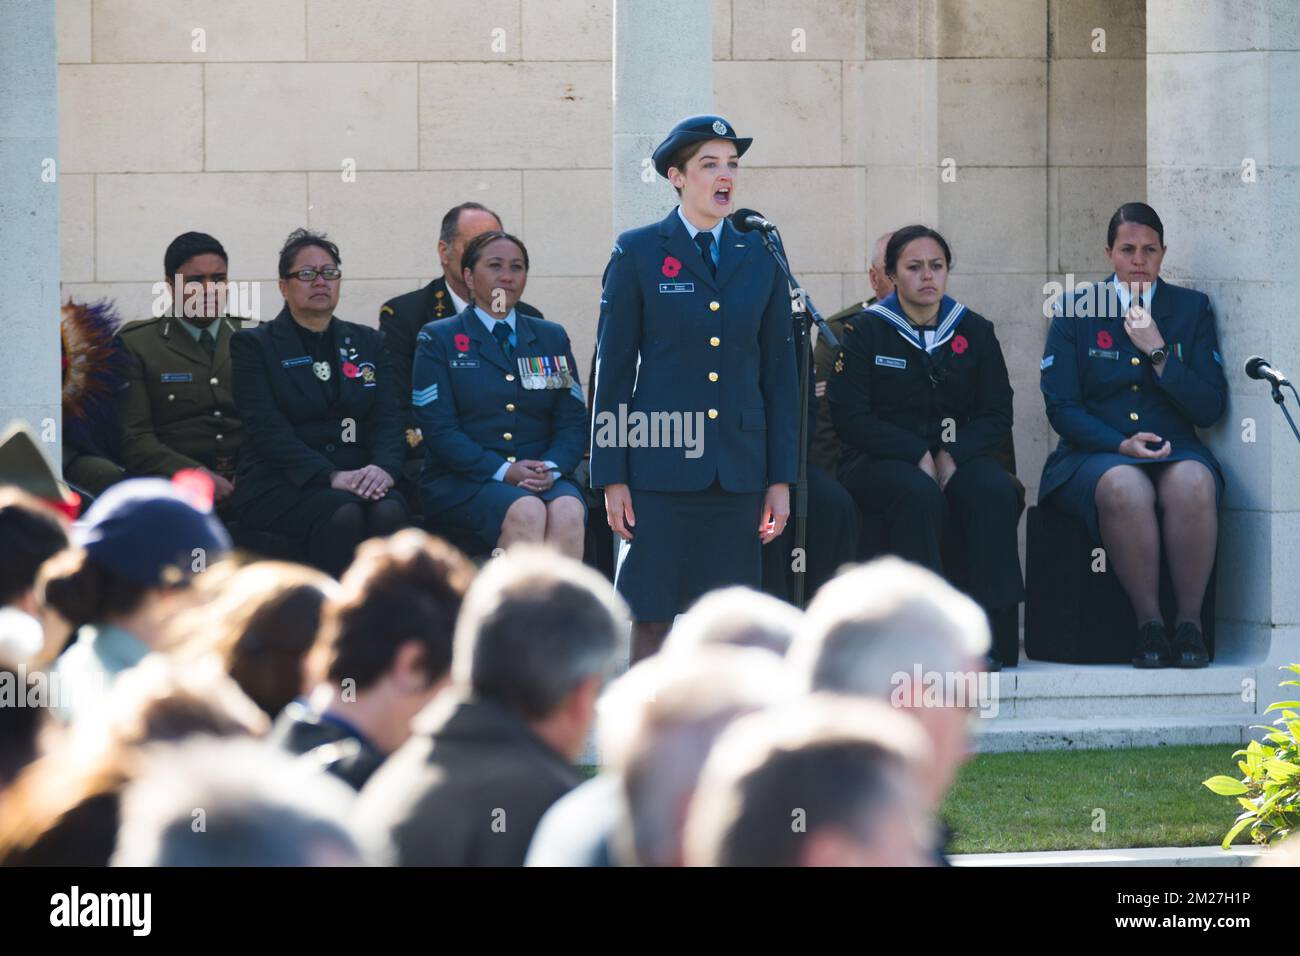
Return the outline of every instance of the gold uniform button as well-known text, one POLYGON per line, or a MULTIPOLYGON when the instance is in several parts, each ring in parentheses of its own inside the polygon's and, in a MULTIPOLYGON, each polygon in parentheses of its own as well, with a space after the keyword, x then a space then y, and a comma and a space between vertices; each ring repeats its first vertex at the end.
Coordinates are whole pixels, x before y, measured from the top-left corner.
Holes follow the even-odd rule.
POLYGON ((217 377, 211 377, 209 384, 215 386, 219 384, 219 381, 217 377))
POLYGON ((217 441, 222 441, 225 437, 221 434, 217 434, 215 437, 216 442, 217 441))
POLYGON ((215 417, 221 418, 222 412, 218 409, 213 411, 214 418, 215 417))
POLYGON ((512 382, 515 380, 515 376, 511 373, 507 373, 505 376, 505 380, 508 382, 512 382))
POLYGON ((1135 412, 1131 412, 1129 416, 1131 420, 1135 422, 1139 420, 1139 415, 1135 412))
POLYGON ((507 441, 512 440, 512 433, 507 432, 503 434, 503 439, 507 441))
POLYGON ((720 346, 720 338, 716 336, 710 338, 709 342, 711 346, 716 347, 720 346))
POLYGON ((709 409, 707 414, 710 419, 717 419, 719 412, 715 409, 709 409))
POLYGON ((172 394, 168 394, 167 399, 170 403, 170 401, 174 401, 176 395, 172 394))
POLYGON ((507 462, 512 464, 516 462, 516 456, 508 456, 506 459, 507 462))
POLYGON ((717 382, 719 378, 718 372, 709 372, 708 377, 709 381, 713 382, 717 382))
POLYGON ((709 302, 709 309, 715 312, 720 309, 720 304, 717 300, 709 302))
POLYGON ((507 403, 504 409, 508 412, 514 412, 516 407, 513 403, 507 403))
POLYGON ((1137 366, 1141 364, 1141 359, 1135 356, 1131 358, 1131 363, 1133 366, 1137 366))

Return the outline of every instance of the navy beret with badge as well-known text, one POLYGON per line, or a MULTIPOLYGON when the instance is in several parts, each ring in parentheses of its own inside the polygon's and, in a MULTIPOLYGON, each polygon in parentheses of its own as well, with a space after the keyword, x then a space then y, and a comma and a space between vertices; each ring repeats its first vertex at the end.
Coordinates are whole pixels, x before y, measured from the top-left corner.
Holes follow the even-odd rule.
POLYGON ((669 165, 673 157, 683 147, 697 142, 719 139, 729 140, 735 144, 738 156, 743 156, 752 143, 752 137, 738 137, 730 123, 722 117, 714 115, 696 115, 684 119, 675 125, 664 140, 655 150, 652 156, 655 168, 660 175, 667 178, 669 165))

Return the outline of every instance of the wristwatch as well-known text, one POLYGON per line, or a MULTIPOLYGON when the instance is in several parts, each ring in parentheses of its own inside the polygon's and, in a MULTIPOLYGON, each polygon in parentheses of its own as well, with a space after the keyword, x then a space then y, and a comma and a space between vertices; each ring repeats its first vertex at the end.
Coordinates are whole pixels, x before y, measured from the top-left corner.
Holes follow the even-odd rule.
POLYGON ((1158 347, 1150 352, 1148 357, 1153 365, 1158 365, 1166 361, 1169 353, 1166 347, 1158 347))

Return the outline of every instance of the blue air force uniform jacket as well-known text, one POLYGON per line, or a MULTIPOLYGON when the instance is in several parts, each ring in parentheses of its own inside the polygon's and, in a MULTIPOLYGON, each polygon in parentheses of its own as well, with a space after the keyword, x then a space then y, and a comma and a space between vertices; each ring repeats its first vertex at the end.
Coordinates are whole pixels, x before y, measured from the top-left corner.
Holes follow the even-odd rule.
POLYGON ((354 376, 340 374, 338 400, 330 402, 313 371, 312 357, 306 353, 287 307, 273 320, 235 333, 230 342, 234 395, 244 430, 233 504, 243 513, 256 514, 258 524, 268 523, 293 506, 307 486, 327 487, 330 473, 375 464, 396 478, 400 473, 404 448, 393 378, 379 330, 335 318, 335 343, 341 352, 334 374, 345 360, 356 370, 354 376))
POLYGON ((775 483, 793 483, 797 476, 798 404, 789 288, 755 232, 742 234, 724 220, 716 278, 674 208, 662 221, 619 235, 605 273, 599 323, 592 429, 591 481, 594 488, 623 482, 635 490, 686 492, 708 489, 716 480, 726 492, 753 493, 775 483), (621 434, 620 422, 635 414, 678 413, 704 423, 699 457, 687 457, 683 448, 650 447, 621 434))
POLYGON ((1227 389, 1211 306, 1204 293, 1158 280, 1149 310, 1170 352, 1161 376, 1156 377, 1148 357, 1129 340, 1112 277, 1101 284, 1083 286, 1057 308, 1047 338, 1040 376, 1048 418, 1061 440, 1046 461, 1040 485, 1040 500, 1068 481, 1091 454, 1114 453, 1117 463, 1140 461, 1117 453, 1121 441, 1142 430, 1156 434, 1171 443, 1171 455, 1162 461, 1201 460, 1221 479, 1217 460, 1196 434, 1196 428, 1212 426, 1225 411, 1227 389))
POLYGON ((420 477, 420 495, 430 513, 440 512, 467 501, 506 464, 525 459, 552 461, 563 476, 571 475, 581 459, 586 445, 587 414, 579 373, 567 334, 561 325, 516 311, 516 350, 509 360, 471 306, 458 315, 427 323, 418 334, 412 380, 412 407, 423 436, 425 458, 420 477))

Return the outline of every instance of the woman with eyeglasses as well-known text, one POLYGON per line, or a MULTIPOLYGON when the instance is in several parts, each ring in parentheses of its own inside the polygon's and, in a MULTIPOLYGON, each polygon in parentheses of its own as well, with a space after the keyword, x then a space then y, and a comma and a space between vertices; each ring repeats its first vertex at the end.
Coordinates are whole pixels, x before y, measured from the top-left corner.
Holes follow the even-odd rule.
POLYGON ((408 523, 407 505, 393 487, 405 454, 395 385, 379 331, 334 317, 342 282, 338 247, 323 235, 299 228, 288 236, 279 258, 279 287, 285 305, 273 321, 236 333, 231 342, 234 398, 245 426, 233 505, 241 529, 264 530, 286 536, 302 545, 309 562, 336 576, 346 568, 357 545, 369 537, 389 535, 408 523))
POLYGON ((953 256, 941 234, 921 224, 897 229, 886 246, 885 267, 895 292, 846 321, 839 355, 827 391, 834 428, 845 445, 839 475, 864 511, 883 519, 885 550, 943 574, 942 541, 950 523, 961 528, 967 577, 959 583, 988 613, 994 640, 989 667, 1016 666, 1019 651, 1018 606, 1024 596, 1016 530, 1024 502, 1023 488, 1014 477, 1012 387, 993 323, 945 294, 953 256))

